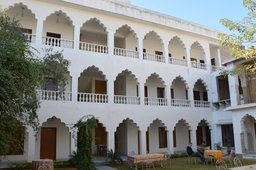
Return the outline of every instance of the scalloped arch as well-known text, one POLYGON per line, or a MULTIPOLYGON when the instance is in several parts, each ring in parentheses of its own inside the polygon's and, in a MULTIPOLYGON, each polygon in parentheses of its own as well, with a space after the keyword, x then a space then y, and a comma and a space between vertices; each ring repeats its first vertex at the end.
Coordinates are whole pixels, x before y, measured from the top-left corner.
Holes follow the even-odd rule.
POLYGON ((135 73, 134 75, 130 70, 126 69, 124 70, 120 73, 117 75, 115 80, 116 80, 118 76, 125 75, 131 75, 134 80, 136 80, 137 84, 138 82, 138 80, 136 76, 135 77, 135 73))
POLYGON ((84 72, 86 74, 87 71, 92 72, 92 71, 95 72, 99 72, 102 77, 103 75, 105 81, 106 79, 106 75, 104 74, 103 73, 99 68, 93 65, 91 66, 90 66, 83 70, 80 74, 80 77, 84 72))
POLYGON ((68 22, 72 24, 73 26, 73 21, 71 19, 66 13, 66 12, 61 11, 63 10, 57 10, 59 11, 55 11, 51 13, 46 17, 45 22, 50 16, 51 18, 51 16, 56 14, 56 15, 60 14, 58 15, 63 15, 65 19, 66 18, 68 21, 68 22))
MULTIPOLYGON (((186 49, 186 47, 184 43, 178 36, 174 36, 169 42, 169 46, 172 42, 176 41, 182 46, 185 51, 186 49)), ((186 51, 185 52, 186 54, 186 51)))
POLYGON ((245 123, 246 119, 250 118, 256 120, 256 118, 250 114, 247 114, 243 116, 240 122, 241 128, 241 132, 244 132, 245 130, 245 123))
POLYGON ((93 18, 91 18, 84 22, 82 26, 82 27, 86 27, 86 26, 89 22, 93 22, 94 21, 100 26, 103 28, 104 32, 108 32, 107 29, 107 28, 100 20, 95 17, 93 18))
POLYGON ((178 122, 176 123, 174 129, 177 125, 178 124, 181 123, 187 126, 190 131, 191 129, 191 125, 190 127, 189 122, 188 124, 186 120, 182 118, 183 119, 178 120, 178 122))
POLYGON ((149 127, 155 123, 156 122, 160 122, 160 124, 161 124, 166 128, 167 128, 166 124, 161 120, 157 118, 155 119, 150 123, 148 127, 149 127))
POLYGON ((26 9, 31 12, 31 13, 36 19, 36 15, 35 14, 28 6, 21 2, 17 3, 12 4, 14 5, 10 5, 7 9, 7 13, 8 11, 9 10, 17 6, 21 6, 22 8, 22 6, 26 8, 24 9, 26 9))
POLYGON ((42 122, 41 126, 43 127, 45 123, 50 122, 48 121, 54 120, 61 124, 62 125, 67 128, 69 128, 66 124, 66 123, 61 121, 61 119, 56 117, 57 116, 53 116, 47 119, 45 120, 47 121, 42 122))
POLYGON ((188 83, 187 82, 183 77, 179 75, 180 76, 176 76, 173 80, 171 86, 172 86, 174 81, 180 79, 183 83, 185 85, 186 89, 189 89, 188 83))
POLYGON ((159 36, 161 35, 159 35, 154 31, 153 30, 145 34, 144 38, 142 39, 145 40, 146 36, 147 36, 151 34, 152 34, 157 37, 158 41, 159 39, 162 45, 164 44, 163 41, 163 39, 159 36))
POLYGON ((202 119, 198 124, 198 126, 203 123, 205 123, 211 130, 211 125, 210 124, 206 119, 202 119))
POLYGON ((163 85, 166 86, 164 80, 156 73, 152 73, 149 77, 148 75, 148 79, 147 77, 145 84, 147 82, 150 77, 154 77, 160 80, 163 85))
POLYGON ((198 79, 197 80, 194 84, 193 89, 195 88, 196 83, 201 82, 205 88, 207 92, 208 91, 209 91, 208 87, 204 80, 200 78, 198 79))
POLYGON ((137 40, 138 38, 136 33, 129 25, 125 24, 116 29, 115 34, 121 29, 123 28, 127 28, 131 33, 132 31, 132 33, 135 37, 137 40))
POLYGON ((129 121, 139 129, 140 129, 140 128, 136 122, 132 119, 128 118, 124 119, 123 119, 121 123, 119 123, 115 130, 117 131, 117 128, 120 127, 121 124, 127 121, 129 121))
POLYGON ((193 47, 200 49, 202 51, 204 58, 206 56, 205 51, 201 44, 197 41, 196 41, 191 45, 190 50, 191 51, 193 47))

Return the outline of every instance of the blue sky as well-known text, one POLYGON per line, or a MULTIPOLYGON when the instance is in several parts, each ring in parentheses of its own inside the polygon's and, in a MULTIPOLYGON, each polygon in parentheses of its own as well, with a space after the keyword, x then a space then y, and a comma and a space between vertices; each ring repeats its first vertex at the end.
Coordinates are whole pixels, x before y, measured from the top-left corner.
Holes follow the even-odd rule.
POLYGON ((239 21, 247 14, 247 10, 243 6, 243 0, 130 0, 131 4, 144 8, 149 9, 180 18, 200 24, 212 28, 216 29, 220 31, 226 31, 227 29, 221 25, 219 21, 223 18, 227 18, 235 21, 239 21))

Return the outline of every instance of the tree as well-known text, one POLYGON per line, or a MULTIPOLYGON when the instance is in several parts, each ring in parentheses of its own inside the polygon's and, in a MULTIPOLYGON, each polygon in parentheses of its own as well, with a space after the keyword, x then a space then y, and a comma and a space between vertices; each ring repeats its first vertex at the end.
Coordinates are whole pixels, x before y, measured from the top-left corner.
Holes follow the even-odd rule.
POLYGON ((243 0, 243 5, 248 9, 248 13, 247 16, 242 19, 242 21, 232 21, 228 19, 223 19, 222 18, 221 23, 230 30, 230 34, 223 33, 219 34, 220 42, 221 40, 221 45, 226 47, 231 50, 230 51, 232 55, 233 56, 237 58, 242 58, 250 61, 249 63, 244 65, 244 69, 247 71, 252 72, 256 71, 256 47, 255 49, 256 41, 256 1, 254 0, 243 0))
POLYGON ((67 69, 69 62, 64 59, 62 54, 58 52, 48 54, 42 59, 37 58, 35 54, 36 50, 33 50, 26 41, 25 37, 21 30, 21 26, 16 19, 11 19, 5 12, 0 11, 0 155, 6 155, 11 153, 9 152, 16 152, 23 147, 23 143, 25 135, 25 128, 31 126, 36 132, 39 124, 38 121, 37 110, 39 106, 39 102, 37 98, 36 91, 42 84, 44 74, 48 72, 52 72, 57 81, 63 82, 64 80, 63 76, 56 76, 56 74, 63 73, 63 71, 67 69), (56 69, 56 64, 63 66, 63 69, 56 69), (55 64, 49 64, 54 62, 55 64))

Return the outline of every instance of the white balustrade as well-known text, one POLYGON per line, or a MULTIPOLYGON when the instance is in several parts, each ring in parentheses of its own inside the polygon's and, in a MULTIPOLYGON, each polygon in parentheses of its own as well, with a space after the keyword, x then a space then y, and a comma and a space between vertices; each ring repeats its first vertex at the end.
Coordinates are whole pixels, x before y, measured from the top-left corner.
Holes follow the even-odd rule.
POLYGON ((130 96, 118 95, 114 95, 114 103, 119 104, 138 104, 136 105, 140 104, 140 97, 134 96, 130 96))
POLYGON ((170 64, 174 64, 178 65, 187 66, 187 61, 183 59, 181 59, 169 57, 169 62, 170 64))
POLYGON ((48 100, 63 101, 71 101, 72 97, 72 93, 70 92, 63 91, 65 92, 56 91, 42 90, 37 90, 37 95, 39 100, 48 100))
POLYGON ((212 72, 219 71, 224 69, 224 67, 221 67, 213 65, 211 66, 212 70, 211 68, 212 72))
POLYGON ((152 54, 148 53, 143 53, 143 58, 144 60, 148 60, 160 62, 165 62, 164 59, 163 55, 152 54))
POLYGON ((191 61, 191 65, 193 68, 197 68, 206 70, 207 68, 205 63, 200 63, 193 61, 191 61))
POLYGON ((103 53, 108 53, 108 46, 96 44, 84 42, 80 42, 80 50, 88 51, 92 52, 103 53))
POLYGON ((208 108, 210 107, 210 102, 209 101, 205 101, 195 100, 194 103, 194 107, 208 108))
POLYGON ((182 107, 190 107, 191 105, 191 104, 190 100, 180 99, 171 99, 171 106, 182 107))
POLYGON ((99 103, 107 103, 108 101, 108 96, 107 94, 103 94, 87 93, 78 93, 78 102, 84 102, 99 103))
POLYGON ((139 58, 139 53, 136 51, 129 50, 127 49, 119 48, 115 47, 114 50, 114 55, 122 56, 134 58, 139 58))
POLYGON ((43 40, 42 44, 52 46, 60 47, 69 48, 73 48, 74 46, 74 41, 72 40, 63 39, 59 38, 49 37, 42 37, 42 42, 43 40))
POLYGON ((149 97, 145 97, 144 100, 144 104, 147 105, 154 105, 167 106, 167 99, 165 98, 159 98, 149 97))
POLYGON ((34 34, 23 33, 25 38, 25 41, 31 43, 35 43, 35 41, 36 35, 34 34))

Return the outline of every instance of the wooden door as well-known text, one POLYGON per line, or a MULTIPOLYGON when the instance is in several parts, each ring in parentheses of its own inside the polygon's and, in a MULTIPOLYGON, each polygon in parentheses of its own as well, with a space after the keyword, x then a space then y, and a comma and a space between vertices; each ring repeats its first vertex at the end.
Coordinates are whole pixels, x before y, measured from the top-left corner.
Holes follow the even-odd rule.
POLYGON ((208 125, 207 127, 206 125, 205 129, 206 133, 206 142, 207 146, 211 146, 211 132, 208 125))
POLYGON ((96 80, 95 81, 95 93, 98 94, 106 94, 106 90, 107 92, 106 87, 106 81, 96 80))
POLYGON ((197 145, 201 145, 203 141, 203 133, 202 126, 198 126, 196 131, 196 135, 197 145))
POLYGON ((138 154, 140 154, 140 131, 138 129, 138 154))
POLYGON ((51 159, 55 160, 56 158, 56 128, 52 127, 42 127, 41 130, 41 135, 40 152, 40 159, 51 159))
POLYGON ((147 129, 146 134, 146 148, 148 154, 149 152, 149 133, 147 129))

